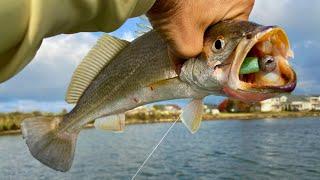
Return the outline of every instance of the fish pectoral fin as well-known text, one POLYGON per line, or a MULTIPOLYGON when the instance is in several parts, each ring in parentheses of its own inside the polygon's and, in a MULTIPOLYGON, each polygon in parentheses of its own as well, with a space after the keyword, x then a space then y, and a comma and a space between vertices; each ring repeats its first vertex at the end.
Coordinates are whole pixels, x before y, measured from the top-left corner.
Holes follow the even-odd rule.
POLYGON ((98 129, 106 131, 119 132, 123 132, 125 127, 125 115, 123 112, 122 114, 118 114, 109 116, 103 117, 100 118, 95 120, 94 125, 95 128, 98 129))
POLYGON ((94 46, 84 58, 80 64, 74 72, 65 97, 66 102, 71 104, 76 103, 86 89, 92 81, 99 73, 102 69, 110 63, 112 59, 113 59, 126 47, 131 43, 129 42, 112 36, 105 33, 98 41, 94 46))
POLYGON ((203 99, 192 99, 192 101, 184 107, 182 112, 180 116, 180 118, 183 123, 188 129, 192 134, 196 132, 200 127, 201 122, 203 113, 203 99))

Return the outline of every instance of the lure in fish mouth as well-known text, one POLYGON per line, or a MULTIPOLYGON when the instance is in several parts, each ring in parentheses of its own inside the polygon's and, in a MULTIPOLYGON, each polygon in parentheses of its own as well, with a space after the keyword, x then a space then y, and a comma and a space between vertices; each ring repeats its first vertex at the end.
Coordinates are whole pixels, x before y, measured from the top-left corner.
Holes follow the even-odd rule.
POLYGON ((204 45, 204 49, 201 55, 197 58, 189 60, 182 66, 180 77, 185 81, 191 84, 196 88, 208 91, 216 91, 219 87, 222 95, 226 94, 228 96, 248 102, 254 102, 263 100, 273 97, 280 93, 288 93, 294 90, 297 79, 294 71, 289 64, 288 59, 293 56, 287 36, 282 28, 275 26, 263 26, 250 22, 242 22, 227 21, 216 24, 213 30, 209 29, 206 35, 204 45), (250 62, 253 67, 244 67, 250 62))

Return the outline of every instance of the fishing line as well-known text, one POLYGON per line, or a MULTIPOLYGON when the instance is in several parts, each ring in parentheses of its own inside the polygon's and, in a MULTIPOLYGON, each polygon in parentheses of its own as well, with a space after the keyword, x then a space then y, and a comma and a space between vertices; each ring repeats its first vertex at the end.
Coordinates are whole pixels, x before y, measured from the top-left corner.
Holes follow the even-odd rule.
POLYGON ((168 134, 173 127, 176 123, 179 119, 180 121, 180 117, 176 119, 173 123, 168 129, 166 132, 155 147, 153 149, 151 152, 144 161, 141 165, 137 171, 131 179, 132 180, 136 179, 135 178, 139 173, 149 159, 153 154, 158 147, 162 142, 164 139, 168 134))

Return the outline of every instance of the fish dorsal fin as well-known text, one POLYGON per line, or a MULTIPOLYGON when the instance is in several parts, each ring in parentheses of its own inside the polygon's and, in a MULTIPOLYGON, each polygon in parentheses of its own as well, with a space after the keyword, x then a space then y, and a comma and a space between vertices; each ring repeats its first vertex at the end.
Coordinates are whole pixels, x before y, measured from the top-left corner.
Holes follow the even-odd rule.
POLYGON ((124 130, 125 124, 125 114, 115 114, 117 115, 113 115, 100 118, 95 120, 94 125, 95 128, 98 129, 106 131, 121 132, 125 131, 124 130))
POLYGON ((192 99, 192 101, 184 107, 182 112, 180 116, 181 120, 183 123, 188 129, 192 134, 196 132, 199 128, 201 123, 203 112, 203 99, 192 99))
POLYGON ((84 58, 73 74, 72 78, 67 91, 65 101, 71 104, 76 103, 85 90, 91 82, 97 75, 112 59, 118 55, 120 51, 126 47, 130 42, 116 38, 107 34, 103 35, 94 46, 84 58))

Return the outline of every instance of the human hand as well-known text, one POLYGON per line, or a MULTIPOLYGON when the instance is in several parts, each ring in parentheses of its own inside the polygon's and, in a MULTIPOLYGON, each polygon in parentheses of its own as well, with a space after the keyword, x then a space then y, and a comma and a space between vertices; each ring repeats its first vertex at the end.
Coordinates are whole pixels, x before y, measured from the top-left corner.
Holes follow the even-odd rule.
POLYGON ((169 45, 170 56, 176 58, 183 59, 197 56, 202 51, 204 34, 207 28, 211 25, 223 20, 235 19, 242 20, 247 20, 250 13, 253 7, 255 0, 156 0, 156 2, 148 12, 147 15, 152 25, 165 39, 169 45))

